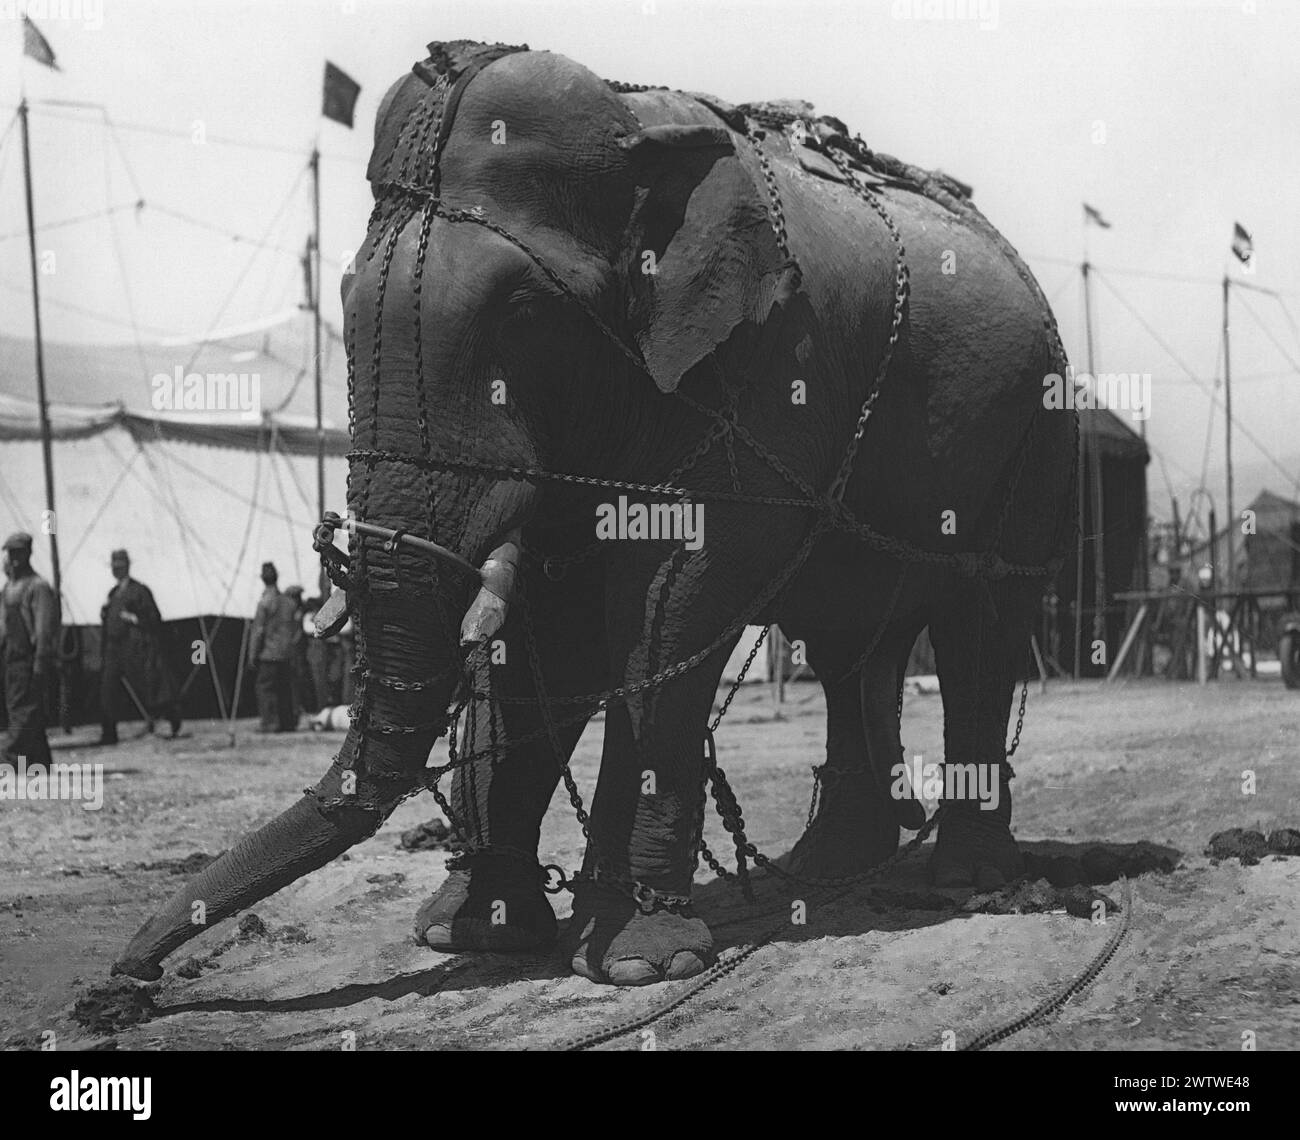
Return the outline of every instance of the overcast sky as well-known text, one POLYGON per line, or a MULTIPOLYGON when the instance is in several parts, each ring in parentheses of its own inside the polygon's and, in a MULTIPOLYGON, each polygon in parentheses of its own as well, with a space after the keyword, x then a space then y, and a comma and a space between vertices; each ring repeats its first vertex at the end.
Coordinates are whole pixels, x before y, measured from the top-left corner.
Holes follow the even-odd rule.
MULTIPOLYGON (((1239 508, 1263 486, 1288 495, 1300 473, 1300 333, 1290 321, 1300 314, 1300 63, 1300 2, 1284 0, 1166 3, 1026 2, 968 0, 975 18, 925 19, 923 1, 846 3, 737 0, 599 0, 566 2, 411 0, 166 0, 30 0, 31 12, 58 56, 58 74, 21 58, 20 0, 0 0, 0 130, 25 83, 31 100, 38 223, 46 226, 145 198, 149 206, 42 232, 40 246, 55 252, 57 271, 45 280, 47 338, 84 341, 131 340, 133 316, 146 335, 195 333, 265 317, 302 299, 297 257, 310 221, 305 159, 317 135, 323 152, 323 246, 327 259, 327 317, 338 322, 337 262, 361 241, 371 200, 363 175, 377 99, 437 39, 500 40, 563 52, 607 77, 712 92, 730 101, 798 96, 847 121, 873 148, 950 172, 974 186, 976 203, 1026 256, 1055 306, 1073 361, 1084 368, 1078 263, 1082 254, 1081 201, 1089 201, 1113 226, 1089 231, 1090 256, 1100 269, 1095 308, 1098 370, 1152 373, 1150 497, 1154 514, 1167 517, 1171 488, 1183 504, 1200 481, 1220 339, 1222 274, 1282 292, 1282 299, 1234 290, 1232 335, 1239 508), (354 132, 319 117, 322 64, 328 57, 363 85, 354 132), (1245 279, 1227 252, 1235 219, 1253 231, 1257 271, 1245 279), (95 111, 45 105, 51 99, 103 104, 119 128, 113 141, 95 111), (1200 388, 1140 325, 1131 305, 1205 386, 1200 388), (266 239, 281 251, 231 241, 229 233, 266 239), (223 232, 208 231, 162 211, 179 211, 223 232), (264 145, 264 150, 227 146, 223 137, 264 145), (1281 472, 1244 433, 1249 432, 1281 463, 1281 472), (199 123, 207 142, 190 141, 199 123)), ((15 127, 0 157, 0 333, 30 336, 19 152, 15 127)), ((1209 483, 1222 508, 1223 419, 1220 408, 1210 436, 1209 483)))

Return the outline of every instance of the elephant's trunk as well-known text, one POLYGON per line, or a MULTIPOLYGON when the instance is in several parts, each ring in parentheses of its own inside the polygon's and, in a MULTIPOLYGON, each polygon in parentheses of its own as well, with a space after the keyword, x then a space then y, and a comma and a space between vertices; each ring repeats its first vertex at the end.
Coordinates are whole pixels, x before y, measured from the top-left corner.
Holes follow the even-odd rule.
POLYGON ((434 605, 407 605, 394 590, 377 591, 371 583, 371 595, 362 606, 367 627, 382 631, 383 637, 367 639, 368 685, 359 721, 352 725, 334 762, 317 785, 281 815, 245 837, 182 887, 135 935, 113 970, 145 981, 160 977, 162 959, 209 927, 315 870, 378 830, 400 801, 420 787, 422 769, 436 739, 446 730, 448 698, 460 666, 434 647, 450 632, 435 625, 434 605), (392 676, 402 682, 401 687, 383 682, 392 676))
POLYGON ((175 949, 211 925, 264 898, 338 856, 376 828, 381 821, 371 813, 359 812, 326 814, 315 796, 305 795, 285 812, 248 836, 187 882, 135 935, 113 968, 113 972, 151 982, 162 975, 161 961, 175 949))

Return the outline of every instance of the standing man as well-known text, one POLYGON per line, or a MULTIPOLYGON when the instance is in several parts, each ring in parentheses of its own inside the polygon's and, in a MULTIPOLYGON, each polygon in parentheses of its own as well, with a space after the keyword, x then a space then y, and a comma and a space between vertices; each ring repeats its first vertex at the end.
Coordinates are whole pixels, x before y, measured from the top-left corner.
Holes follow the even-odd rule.
POLYGON ((53 675, 60 618, 60 605, 52 587, 31 568, 33 540, 29 533, 14 533, 3 543, 3 568, 7 580, 0 598, 0 656, 3 666, 8 729, 3 744, 3 761, 13 764, 22 755, 30 763, 51 764, 51 755, 45 730, 45 696, 53 675))
POLYGON ((155 713, 168 717, 173 739, 180 733, 181 717, 174 679, 163 652, 162 619, 149 588, 130 577, 130 559, 126 549, 112 551, 109 564, 116 582, 101 610, 102 628, 102 657, 100 695, 101 723, 101 746, 118 744, 117 723, 122 687, 128 687, 147 722, 147 729, 152 732, 155 713))
POLYGON ((320 705, 316 696, 313 678, 308 659, 308 645, 311 638, 308 627, 311 618, 304 600, 304 592, 301 586, 295 585, 287 588, 284 592, 294 603, 297 628, 292 659, 295 711, 313 713, 319 711, 320 705))
POLYGON ((265 562, 261 570, 261 580, 266 585, 256 611, 249 650, 249 666, 257 671, 257 691, 261 732, 293 732, 297 726, 293 689, 293 663, 297 643, 302 634, 295 601, 277 588, 278 573, 273 563, 265 562))

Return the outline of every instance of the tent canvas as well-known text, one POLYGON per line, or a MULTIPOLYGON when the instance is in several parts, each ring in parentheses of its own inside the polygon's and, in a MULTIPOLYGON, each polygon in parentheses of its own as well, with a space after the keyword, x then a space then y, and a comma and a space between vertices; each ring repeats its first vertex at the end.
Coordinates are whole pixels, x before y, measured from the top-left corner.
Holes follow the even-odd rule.
MULTIPOLYGON (((269 321, 203 338, 127 345, 46 344, 45 369, 52 424, 54 478, 66 624, 95 624, 111 582, 108 552, 122 546, 131 552, 134 574, 150 586, 165 618, 201 614, 251 614, 261 587, 256 575, 263 560, 276 562, 282 586, 297 582, 313 594, 319 571, 309 535, 316 516, 316 451, 310 315, 296 310, 269 321), (261 416, 234 410, 176 412, 154 408, 155 376, 174 376, 178 368, 183 373, 257 375, 261 416)), ((0 336, 0 530, 27 530, 37 537, 35 564, 49 576, 49 546, 41 540, 45 500, 32 341, 0 336)), ((323 343, 326 504, 342 511, 346 489, 346 365, 341 343, 332 330, 323 343)))

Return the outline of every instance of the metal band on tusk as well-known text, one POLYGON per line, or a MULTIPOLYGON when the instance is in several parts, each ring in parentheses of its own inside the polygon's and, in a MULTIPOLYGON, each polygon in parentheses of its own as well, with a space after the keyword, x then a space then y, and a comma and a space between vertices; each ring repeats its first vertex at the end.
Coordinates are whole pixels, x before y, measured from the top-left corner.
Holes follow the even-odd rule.
POLYGON ((352 519, 345 520, 332 512, 326 512, 322 525, 334 529, 341 527, 359 534, 380 539, 389 544, 395 543, 408 546, 448 564, 481 581, 482 577, 480 570, 467 560, 453 551, 432 541, 414 536, 402 530, 396 530, 352 519))

